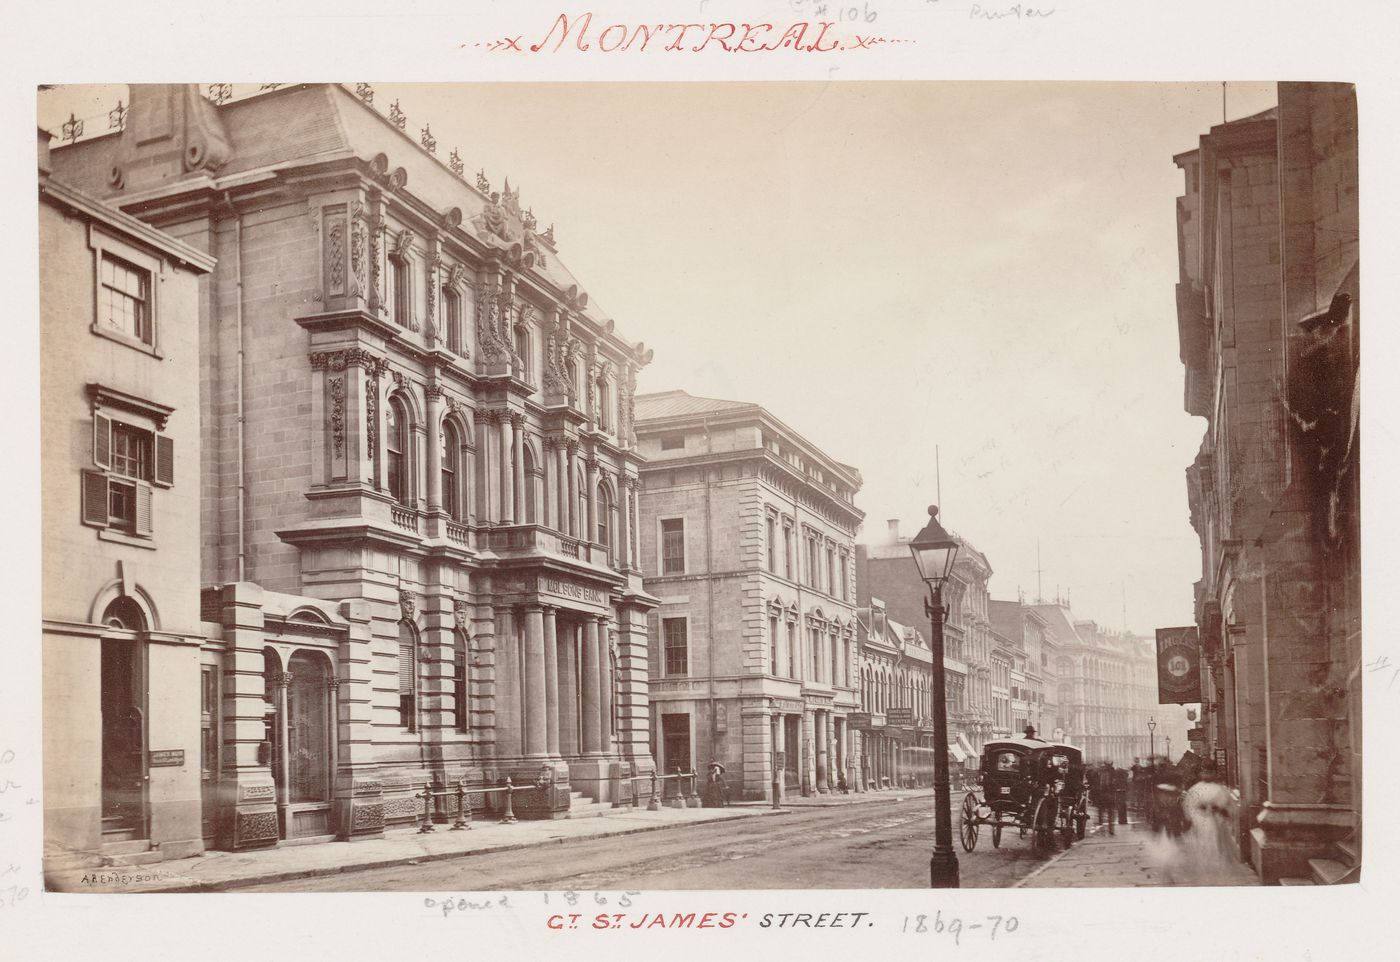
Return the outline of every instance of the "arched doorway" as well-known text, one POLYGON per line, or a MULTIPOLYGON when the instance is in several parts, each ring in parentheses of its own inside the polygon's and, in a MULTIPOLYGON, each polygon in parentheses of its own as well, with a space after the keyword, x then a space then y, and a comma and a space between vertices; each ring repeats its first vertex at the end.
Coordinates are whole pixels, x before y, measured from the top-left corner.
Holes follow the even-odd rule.
POLYGON ((145 825, 145 753, 146 735, 144 649, 139 636, 147 629, 144 613, 132 598, 124 596, 113 601, 104 612, 102 621, 113 633, 101 639, 101 701, 102 789, 101 822, 104 841, 143 838, 145 825))
POLYGON ((273 649, 264 649, 265 687, 271 698, 268 739, 272 745, 272 773, 278 796, 281 835, 283 839, 312 837, 331 834, 330 805, 332 797, 336 730, 334 722, 333 669, 328 658, 320 652, 296 651, 287 662, 287 672, 282 672, 280 659, 273 649))

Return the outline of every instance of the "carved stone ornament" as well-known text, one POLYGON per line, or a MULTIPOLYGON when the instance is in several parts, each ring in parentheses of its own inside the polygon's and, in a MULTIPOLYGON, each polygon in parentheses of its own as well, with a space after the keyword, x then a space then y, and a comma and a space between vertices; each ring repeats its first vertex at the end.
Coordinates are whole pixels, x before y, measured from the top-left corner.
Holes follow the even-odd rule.
POLYGON ((401 588, 399 591, 399 603, 402 619, 408 621, 412 621, 416 614, 416 598, 413 592, 409 589, 401 588))
POLYGON ((332 403, 330 418, 333 449, 335 458, 344 457, 345 435, 345 386, 343 377, 333 377, 328 380, 332 403))
POLYGON ((510 296, 508 292, 496 286, 480 285, 475 299, 476 305, 477 337, 483 358, 489 363, 495 363, 509 356, 510 350, 503 334, 503 316, 509 316, 510 296))
POLYGON ((454 609, 453 613, 455 626, 459 629, 465 631, 469 620, 469 612, 467 603, 464 601, 456 601, 454 604, 454 609))
POLYGON ((396 257, 406 257, 410 252, 415 236, 413 230, 405 228, 397 233, 394 244, 393 252, 396 257))

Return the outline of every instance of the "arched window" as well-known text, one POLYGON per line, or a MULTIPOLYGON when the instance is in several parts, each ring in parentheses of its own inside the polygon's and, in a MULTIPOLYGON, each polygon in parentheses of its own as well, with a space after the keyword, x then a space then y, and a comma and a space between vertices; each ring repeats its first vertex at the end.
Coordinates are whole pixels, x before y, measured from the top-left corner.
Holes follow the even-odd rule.
POLYGON ((598 426, 601 430, 609 431, 611 427, 610 404, 609 386, 606 378, 599 378, 597 382, 597 403, 598 409, 596 413, 598 426))
POLYGON ((398 674, 399 716, 400 726, 411 731, 416 730, 416 678, 417 638, 415 628, 406 621, 400 621, 398 641, 398 674))
POLYGON ((441 477, 441 490, 442 506, 447 515, 454 520, 461 520, 461 501, 458 476, 458 467, 461 449, 456 428, 450 421, 444 421, 442 428, 441 477))
POLYGON ((532 524, 538 523, 537 511, 536 464, 531 445, 522 441, 523 457, 524 498, 523 511, 523 523, 532 524))
POLYGON ((385 444, 387 467, 387 483, 389 492, 394 499, 401 504, 407 504, 408 492, 407 464, 406 455, 408 448, 408 418, 402 402, 399 398, 391 398, 386 408, 386 421, 385 444))
POLYGON ((121 596, 112 601, 105 610, 102 616, 102 624, 109 627, 133 631, 142 631, 146 629, 146 621, 143 611, 134 599, 128 596, 121 596))
POLYGON ((578 394, 578 370, 576 362, 571 358, 566 363, 566 370, 571 398, 576 398, 578 394))
POLYGON ((520 323, 514 327, 514 348, 519 360, 520 368, 517 375, 526 380, 530 380, 531 365, 530 360, 530 337, 529 330, 526 324, 520 323))
POLYGON ((612 539, 616 526, 616 505, 606 481, 600 481, 597 488, 596 523, 596 543, 605 547, 609 561, 613 560, 616 554, 612 539))
POLYGON ((576 521, 574 535, 586 542, 592 533, 588 531, 588 510, 589 494, 584 473, 580 468, 576 473, 576 488, 578 504, 576 510, 576 521))
POLYGON ((456 731, 465 732, 469 730, 468 678, 467 674, 468 654, 467 639, 463 632, 454 630, 454 662, 453 685, 455 725, 456 731))

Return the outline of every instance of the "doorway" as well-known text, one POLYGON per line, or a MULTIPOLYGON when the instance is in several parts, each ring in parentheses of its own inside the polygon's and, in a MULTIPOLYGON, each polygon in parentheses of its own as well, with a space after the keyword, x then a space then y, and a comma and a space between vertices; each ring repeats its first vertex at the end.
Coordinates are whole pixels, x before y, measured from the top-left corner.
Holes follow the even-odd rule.
POLYGON ((286 672, 281 672, 279 655, 271 649, 264 649, 264 671, 266 690, 272 697, 267 717, 272 773, 278 800, 280 834, 283 839, 305 838, 328 835, 331 831, 331 798, 334 750, 332 740, 337 734, 331 715, 332 698, 330 688, 333 671, 328 659, 321 653, 298 651, 289 658, 286 672))
POLYGON ((107 638, 101 641, 102 792, 101 821, 104 839, 109 841, 140 838, 144 830, 144 774, 145 740, 144 697, 139 644, 131 640, 107 638))
POLYGON ((690 737, 690 715, 686 713, 662 714, 663 746, 663 765, 665 774, 674 774, 678 769, 683 772, 689 772, 691 768, 690 737))
POLYGON ((784 788, 786 793, 800 790, 799 767, 799 760, 802 749, 800 728, 801 718, 796 715, 787 715, 783 717, 785 754, 784 765, 784 788))

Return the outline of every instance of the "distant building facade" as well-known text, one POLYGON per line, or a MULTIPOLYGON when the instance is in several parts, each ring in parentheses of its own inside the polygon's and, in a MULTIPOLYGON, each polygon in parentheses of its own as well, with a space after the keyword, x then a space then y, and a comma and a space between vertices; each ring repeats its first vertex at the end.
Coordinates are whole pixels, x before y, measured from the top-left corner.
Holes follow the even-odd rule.
POLYGON ((828 792, 851 787, 857 777, 848 716, 859 708, 854 537, 863 515, 854 503, 862 482, 858 471, 833 459, 759 405, 669 392, 638 396, 636 426, 641 466, 640 556, 646 591, 659 602, 651 621, 650 697, 654 746, 658 764, 669 773, 721 762, 731 786, 748 799, 771 798, 775 779, 780 793, 828 792))
POLYGON ((1201 449, 1186 474, 1191 520, 1201 540, 1202 572, 1195 588, 1207 749, 1223 761, 1226 777, 1242 794, 1241 847, 1265 882, 1302 877, 1331 881, 1353 875, 1360 849, 1361 763, 1359 436, 1359 252, 1358 147, 1355 90, 1344 84, 1280 83, 1278 108, 1213 127, 1194 149, 1174 158, 1187 182, 1177 203, 1180 276, 1177 291, 1180 356, 1185 368, 1185 409, 1209 421, 1201 449))
POLYGON ((1044 618, 1031 607, 1019 602, 992 600, 989 607, 993 633, 1011 651, 1017 651, 1021 654, 1012 675, 1012 732, 1019 735, 1029 723, 1041 737, 1051 738, 1056 728, 1061 728, 1053 695, 1055 685, 1052 665, 1056 648, 1044 618))
MULTIPOLYGON (((504 778, 529 786, 514 799, 523 817, 561 817, 581 798, 617 803, 653 765, 649 749, 647 618, 655 603, 644 593, 637 551, 638 465, 631 396, 647 350, 623 338, 560 262, 552 228, 542 231, 511 189, 474 181, 370 105, 371 92, 313 83, 216 105, 192 85, 133 85, 124 130, 53 150, 54 175, 201 251, 186 261, 212 266, 185 306, 183 274, 161 288, 186 324, 170 323, 166 371, 196 372, 187 384, 132 374, 145 407, 132 416, 147 433, 179 430, 177 484, 154 493, 157 524, 180 504, 179 543, 161 536, 159 555, 179 564, 182 593, 159 610, 162 623, 205 636, 186 671, 145 675, 146 693, 190 735, 201 732, 216 751, 184 804, 205 811, 205 844, 231 848, 375 835, 423 816, 425 787, 467 782, 474 807, 498 807, 504 778)), ((190 745, 183 763, 187 783, 201 757, 190 745)), ((74 586, 68 569, 46 577, 46 585, 74 586)), ((134 404, 99 391, 103 410, 134 404)), ((154 244, 150 270, 167 254, 154 244)), ((122 364, 149 360, 137 349, 122 364)), ((105 575, 127 591, 135 582, 105 575)))

